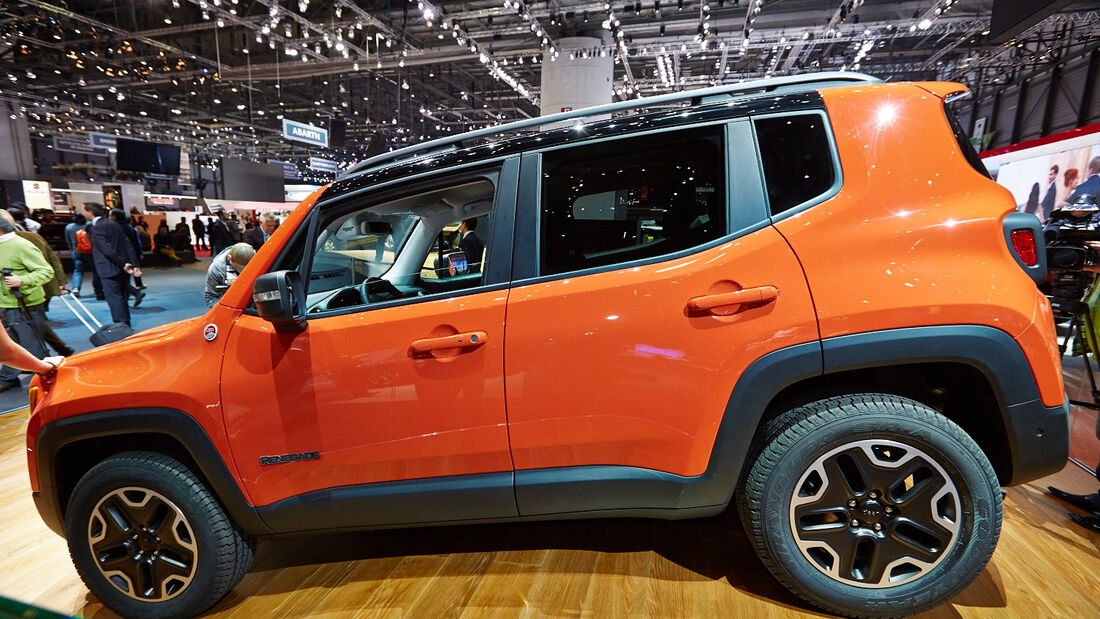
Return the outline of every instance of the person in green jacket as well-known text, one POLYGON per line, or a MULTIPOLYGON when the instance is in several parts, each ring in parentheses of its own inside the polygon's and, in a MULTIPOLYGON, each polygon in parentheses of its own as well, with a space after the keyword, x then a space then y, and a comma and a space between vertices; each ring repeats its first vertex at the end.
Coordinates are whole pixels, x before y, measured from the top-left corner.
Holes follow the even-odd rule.
MULTIPOLYGON (((17 235, 14 221, 6 211, 0 211, 0 269, 10 269, 10 275, 3 276, 0 288, 0 315, 7 330, 14 340, 36 357, 41 358, 47 355, 43 338, 46 324, 45 307, 46 296, 43 286, 55 278, 54 270, 33 243, 17 235), (17 289, 22 296, 22 306, 14 293, 17 289)), ((0 372, 0 392, 21 386, 19 370, 5 365, 0 372)))
MULTIPOLYGON (((48 312, 51 298, 69 293, 66 277, 60 259, 42 236, 36 233, 17 229, 16 234, 20 237, 29 241, 35 245, 52 268, 54 272, 54 278, 43 286, 46 296, 45 311, 48 312)), ((61 356, 68 356, 74 353, 73 349, 66 344, 53 330, 47 321, 43 335, 47 345, 52 348, 61 356)))

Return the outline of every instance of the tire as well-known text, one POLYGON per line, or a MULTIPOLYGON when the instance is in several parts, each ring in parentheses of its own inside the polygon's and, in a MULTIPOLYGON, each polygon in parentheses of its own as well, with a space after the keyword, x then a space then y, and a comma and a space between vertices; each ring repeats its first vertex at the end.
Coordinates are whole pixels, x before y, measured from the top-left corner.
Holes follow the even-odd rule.
POLYGON ((167 456, 146 452, 126 452, 101 461, 82 477, 71 494, 65 516, 65 530, 72 561, 85 584, 103 604, 124 617, 190 617, 210 608, 230 591, 245 574, 252 562, 252 547, 203 484, 186 466, 167 456))
POLYGON ((804 600, 831 613, 856 617, 898 616, 924 611, 946 602, 973 581, 989 562, 999 537, 1002 514, 1001 492, 995 472, 981 449, 960 427, 925 405, 907 398, 874 393, 834 397, 801 406, 780 416, 786 428, 771 428, 771 439, 756 458, 737 495, 741 520, 762 562, 781 583, 804 600))

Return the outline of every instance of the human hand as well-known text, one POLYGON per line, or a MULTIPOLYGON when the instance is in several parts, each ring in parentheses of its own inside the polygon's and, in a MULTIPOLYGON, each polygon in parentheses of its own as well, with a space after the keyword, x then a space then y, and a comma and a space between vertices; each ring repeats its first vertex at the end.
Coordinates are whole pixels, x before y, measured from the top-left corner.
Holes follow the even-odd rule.
POLYGON ((20 276, 16 275, 10 275, 5 277, 4 278, 4 284, 10 288, 18 288, 22 286, 23 280, 20 276))
POLYGON ((48 367, 43 370, 37 372, 38 374, 47 376, 55 372, 58 366, 65 358, 61 356, 51 356, 43 359, 42 362, 48 367))
POLYGON ((130 263, 126 263, 123 267, 123 269, 126 273, 131 274, 133 273, 134 269, 134 268, 130 263))
POLYGON ((138 278, 142 277, 142 272, 140 268, 131 268, 131 273, 134 277, 138 278))

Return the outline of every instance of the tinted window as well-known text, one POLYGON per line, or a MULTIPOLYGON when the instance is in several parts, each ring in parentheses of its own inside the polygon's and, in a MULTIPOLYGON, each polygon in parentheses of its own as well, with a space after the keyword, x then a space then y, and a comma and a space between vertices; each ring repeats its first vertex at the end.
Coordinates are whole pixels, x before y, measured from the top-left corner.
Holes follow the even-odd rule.
POLYGON ((834 163, 823 119, 819 114, 802 114, 758 119, 754 121, 764 169, 771 213, 775 215, 808 201, 828 191, 835 181, 834 163))
POLYGON ((721 126, 702 129, 656 134, 548 152, 543 156, 540 273, 546 275, 621 263, 677 252, 719 238, 726 233, 725 161, 721 126))
POLYGON ((314 313, 368 305, 372 303, 461 291, 482 285, 489 238, 494 185, 489 179, 478 178, 361 207, 336 217, 323 219, 314 246, 307 288, 307 313, 314 313))
POLYGON ((989 173, 970 139, 952 111, 945 106, 944 110, 949 123, 955 138, 958 144, 969 164, 977 171, 987 177, 992 178, 989 173))

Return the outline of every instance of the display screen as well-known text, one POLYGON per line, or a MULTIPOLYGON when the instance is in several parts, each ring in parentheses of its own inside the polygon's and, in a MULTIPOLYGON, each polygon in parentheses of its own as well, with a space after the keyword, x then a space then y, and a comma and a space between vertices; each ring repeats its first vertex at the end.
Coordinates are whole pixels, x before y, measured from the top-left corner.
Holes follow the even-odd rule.
POLYGON ((280 165, 223 157, 221 162, 224 199, 235 200, 281 202, 285 202, 284 177, 284 168, 280 165))
POLYGON ((157 143, 117 138, 116 169, 174 176, 178 176, 180 172, 180 147, 157 143))

